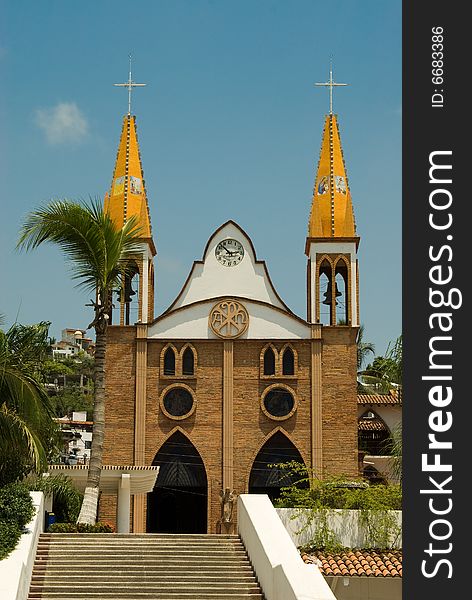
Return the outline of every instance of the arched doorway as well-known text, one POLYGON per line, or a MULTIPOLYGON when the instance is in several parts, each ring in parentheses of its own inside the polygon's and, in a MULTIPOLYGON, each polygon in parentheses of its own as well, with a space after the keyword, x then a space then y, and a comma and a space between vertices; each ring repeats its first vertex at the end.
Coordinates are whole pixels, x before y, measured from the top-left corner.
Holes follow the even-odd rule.
POLYGON ((148 494, 147 507, 147 532, 154 533, 207 533, 207 478, 204 465, 200 455, 195 447, 183 433, 177 431, 165 442, 156 455, 153 464, 160 467, 158 477, 153 491, 148 494))
POLYGON ((299 463, 304 464, 303 460, 300 453, 289 439, 280 431, 278 431, 268 439, 259 452, 254 460, 249 479, 249 493, 267 494, 272 501, 276 500, 280 495, 280 488, 292 485, 299 479, 299 475, 291 473, 288 469, 276 466, 268 466, 295 461, 299 463))

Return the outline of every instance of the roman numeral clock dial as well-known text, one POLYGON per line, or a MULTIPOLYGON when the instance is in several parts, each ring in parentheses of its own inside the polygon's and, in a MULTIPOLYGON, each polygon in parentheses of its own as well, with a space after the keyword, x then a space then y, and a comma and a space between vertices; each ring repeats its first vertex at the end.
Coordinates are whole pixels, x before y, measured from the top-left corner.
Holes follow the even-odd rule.
POLYGON ((218 243, 215 250, 216 259, 224 266, 231 267, 238 265, 244 257, 244 249, 241 243, 233 239, 225 239, 218 243))

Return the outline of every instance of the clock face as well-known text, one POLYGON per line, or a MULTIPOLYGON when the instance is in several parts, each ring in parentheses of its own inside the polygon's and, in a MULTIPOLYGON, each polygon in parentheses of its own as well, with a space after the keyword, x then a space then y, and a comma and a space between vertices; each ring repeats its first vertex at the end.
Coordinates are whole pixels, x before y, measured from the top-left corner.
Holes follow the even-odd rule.
POLYGON ((241 243, 233 239, 224 239, 216 246, 215 253, 216 259, 223 265, 229 267, 235 266, 240 263, 244 256, 244 249, 241 243))

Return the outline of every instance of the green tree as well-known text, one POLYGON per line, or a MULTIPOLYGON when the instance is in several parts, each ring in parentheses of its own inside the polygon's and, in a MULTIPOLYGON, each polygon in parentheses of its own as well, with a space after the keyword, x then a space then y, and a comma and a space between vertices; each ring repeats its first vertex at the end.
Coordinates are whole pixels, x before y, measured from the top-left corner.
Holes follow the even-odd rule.
MULTIPOLYGON (((364 380, 370 388, 383 393, 387 393, 393 390, 402 398, 402 381, 403 377, 402 348, 402 336, 400 335, 394 342, 389 344, 385 357, 376 357, 372 365, 368 366, 365 372, 364 380)), ((393 473, 397 480, 401 483, 402 479, 402 425, 400 422, 392 432, 390 439, 387 443, 387 450, 390 455, 390 463, 393 473)))
POLYGON ((58 429, 54 421, 52 407, 41 381, 41 362, 47 354, 47 336, 50 323, 42 322, 35 325, 27 326, 15 324, 6 332, 0 330, 0 486, 18 479, 32 471, 40 472, 47 467, 47 457, 59 447, 58 429))
POLYGON ((375 346, 370 342, 364 341, 364 336, 365 330, 364 325, 360 324, 356 338, 357 350, 357 370, 360 371, 369 354, 375 355, 375 346))
POLYGON ((391 390, 396 390, 400 395, 402 391, 402 336, 399 336, 394 342, 389 344, 385 357, 380 356, 375 358, 372 364, 368 365, 363 374, 363 379, 366 385, 373 387, 374 391, 382 393, 387 393, 391 390))
POLYGON ((60 417, 67 416, 71 418, 74 411, 87 411, 87 416, 91 416, 93 411, 93 395, 86 393, 77 385, 67 385, 51 397, 51 403, 54 408, 55 416, 60 417))
POLYGON ((126 222, 121 229, 117 228, 98 200, 85 203, 61 200, 52 202, 30 213, 23 222, 17 247, 26 250, 34 249, 44 243, 50 243, 59 246, 71 266, 72 278, 78 281, 78 286, 97 295, 91 303, 94 310, 94 318, 88 328, 94 328, 96 336, 95 361, 95 378, 92 446, 83 504, 78 519, 78 523, 95 523, 98 501, 100 476, 102 464, 105 416, 104 412, 106 331, 112 308, 112 291, 121 285, 124 275, 129 270, 130 260, 140 250, 141 240, 141 232, 134 217, 126 222))

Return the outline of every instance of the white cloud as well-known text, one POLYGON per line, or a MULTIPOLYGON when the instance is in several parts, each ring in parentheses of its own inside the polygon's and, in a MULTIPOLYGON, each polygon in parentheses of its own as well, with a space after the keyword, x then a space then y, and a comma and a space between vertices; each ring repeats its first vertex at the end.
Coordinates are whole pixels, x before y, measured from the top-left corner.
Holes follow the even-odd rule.
POLYGON ((37 109, 35 113, 35 122, 45 133, 47 141, 51 144, 73 143, 79 142, 87 136, 89 128, 87 120, 76 104, 72 102, 62 102, 51 108, 41 109, 37 109))

